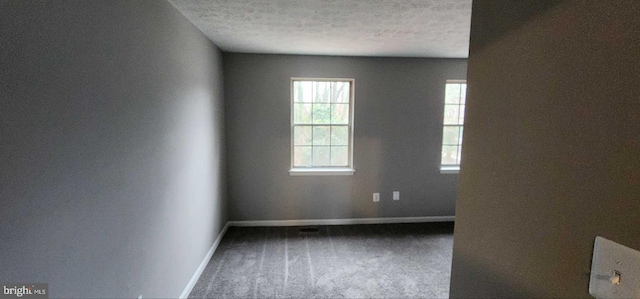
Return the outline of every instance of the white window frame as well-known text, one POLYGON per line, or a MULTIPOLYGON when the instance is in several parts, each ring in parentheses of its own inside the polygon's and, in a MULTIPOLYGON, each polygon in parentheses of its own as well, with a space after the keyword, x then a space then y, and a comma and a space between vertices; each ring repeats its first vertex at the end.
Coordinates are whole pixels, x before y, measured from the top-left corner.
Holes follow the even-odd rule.
MULTIPOLYGON (((443 136, 441 144, 441 150, 440 173, 443 174, 458 174, 460 170, 460 163, 454 164, 442 164, 442 151, 445 145, 444 142, 444 128, 448 126, 455 126, 464 128, 464 123, 455 125, 445 124, 443 119, 443 136)), ((455 79, 448 79, 445 83, 445 93, 443 101, 444 107, 447 105, 446 100, 446 84, 467 84, 467 80, 455 79)), ((462 151, 462 145, 460 142, 459 147, 459 151, 462 151)), ((466 95, 465 98, 465 103, 464 105, 466 110, 466 95)), ((443 117, 445 113, 446 109, 443 109, 443 117)), ((465 111, 462 113, 467 113, 465 111)), ((462 139, 462 135, 460 138, 462 139)), ((460 157, 461 159, 461 152, 460 157)))
POLYGON ((353 164, 354 140, 354 112, 355 90, 355 79, 351 78, 325 78, 303 77, 292 77, 290 81, 290 155, 291 159, 289 172, 291 176, 320 175, 322 176, 339 175, 353 175, 355 171, 353 164), (328 166, 324 167, 306 167, 294 166, 294 87, 294 81, 315 81, 348 82, 350 83, 349 115, 348 128, 349 137, 348 154, 348 165, 345 167, 328 166))

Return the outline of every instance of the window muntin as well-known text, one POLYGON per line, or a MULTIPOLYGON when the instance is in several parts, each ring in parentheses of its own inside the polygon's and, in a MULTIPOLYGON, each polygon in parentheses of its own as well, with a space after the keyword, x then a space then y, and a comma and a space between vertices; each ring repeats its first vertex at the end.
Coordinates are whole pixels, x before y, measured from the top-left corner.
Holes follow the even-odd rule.
POLYGON ((353 133, 353 93, 354 79, 326 79, 304 78, 291 78, 291 90, 292 94, 291 101, 291 137, 292 151, 291 166, 292 170, 308 170, 321 169, 325 171, 333 169, 352 169, 353 133))
POLYGON ((467 85, 465 80, 447 80, 445 90, 444 118, 443 125, 443 134, 441 158, 441 169, 459 169, 461 158, 462 139, 464 126, 464 118, 466 98, 466 89, 467 85))

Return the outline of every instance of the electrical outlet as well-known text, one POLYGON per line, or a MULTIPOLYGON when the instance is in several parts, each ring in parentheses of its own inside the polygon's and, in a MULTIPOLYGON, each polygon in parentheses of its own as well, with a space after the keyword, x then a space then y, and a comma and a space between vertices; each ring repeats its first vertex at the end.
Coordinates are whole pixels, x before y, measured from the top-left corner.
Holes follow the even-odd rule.
POLYGON ((380 198, 380 197, 379 193, 373 193, 373 202, 379 202, 380 198))
POLYGON ((143 298, 141 294, 140 296, 139 294, 138 299, 142 299, 143 298))
POLYGON ((398 191, 394 191, 393 194, 393 200, 396 201, 400 199, 400 192, 398 191))

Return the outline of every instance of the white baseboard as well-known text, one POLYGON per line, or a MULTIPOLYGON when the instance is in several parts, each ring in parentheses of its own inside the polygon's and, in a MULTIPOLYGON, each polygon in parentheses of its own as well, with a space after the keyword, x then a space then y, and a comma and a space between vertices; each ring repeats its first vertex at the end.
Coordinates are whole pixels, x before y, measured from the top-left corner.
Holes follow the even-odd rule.
POLYGON ((410 223, 433 222, 451 222, 455 220, 455 216, 427 216, 425 217, 396 217, 374 218, 358 218, 336 219, 311 219, 289 220, 267 220, 245 221, 230 221, 227 223, 231 226, 294 226, 317 225, 339 225, 362 224, 373 224, 396 223, 410 223))
POLYGON ((190 280, 185 288, 179 298, 184 299, 188 298, 189 294, 190 294, 205 268, 214 253, 227 230, 230 225, 229 222, 227 222, 207 253, 190 280))

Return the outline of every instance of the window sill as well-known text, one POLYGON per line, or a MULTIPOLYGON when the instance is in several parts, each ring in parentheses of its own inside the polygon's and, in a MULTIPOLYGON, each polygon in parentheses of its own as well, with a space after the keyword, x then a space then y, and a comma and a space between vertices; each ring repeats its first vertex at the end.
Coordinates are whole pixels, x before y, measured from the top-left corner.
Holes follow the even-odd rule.
POLYGON ((356 170, 349 168, 294 168, 289 170, 290 176, 324 176, 345 175, 353 175, 356 170))
POLYGON ((443 174, 459 174, 460 168, 460 166, 441 166, 440 169, 440 173, 443 174))

